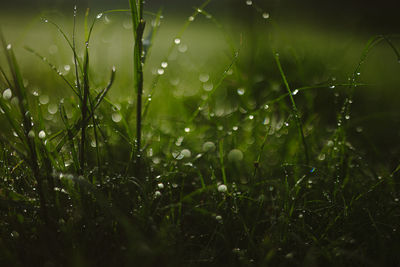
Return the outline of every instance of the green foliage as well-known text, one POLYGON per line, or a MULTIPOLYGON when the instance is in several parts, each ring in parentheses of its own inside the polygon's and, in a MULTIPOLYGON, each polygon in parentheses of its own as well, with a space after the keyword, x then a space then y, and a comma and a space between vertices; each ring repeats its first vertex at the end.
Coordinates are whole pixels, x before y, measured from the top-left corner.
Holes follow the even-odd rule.
MULTIPOLYGON (((391 140, 389 146, 373 144, 374 129, 368 127, 370 117, 363 117, 354 101, 368 104, 359 93, 369 89, 361 74, 368 65, 370 53, 382 43, 398 58, 396 36, 375 36, 368 41, 353 69, 336 72, 326 66, 325 58, 317 58, 281 44, 276 22, 259 6, 246 2, 263 23, 249 47, 244 36, 237 42, 213 15, 205 10, 210 1, 206 1, 194 11, 174 37, 160 63, 153 64, 162 15, 144 12, 142 2, 129 0, 130 9, 107 11, 96 15, 89 27, 90 11, 85 14, 83 39, 77 32, 77 11, 75 7, 71 39, 56 22, 45 19, 44 23, 54 25, 67 44, 74 65, 60 70, 44 53, 30 47, 25 49, 35 56, 35 63, 50 67, 44 76, 37 80, 52 87, 61 86, 51 80, 55 72, 67 92, 62 99, 54 100, 59 92, 40 92, 23 77, 36 75, 35 69, 23 72, 18 63, 14 48, 1 36, 3 54, 0 64, 2 96, 0 100, 2 130, 0 136, 0 266, 106 266, 138 264, 142 266, 351 266, 358 265, 395 266, 399 261, 399 161, 394 156, 400 149, 398 142, 391 140), (130 15, 133 37, 133 59, 117 72, 113 67, 108 82, 97 69, 106 62, 99 62, 94 48, 95 25, 107 15, 121 16, 122 12, 130 15), (214 55, 204 68, 188 55, 185 34, 190 25, 200 19, 210 23, 228 43, 223 56, 214 55), (111 94, 115 90, 126 93, 121 101, 111 94), (268 29, 268 38, 261 37, 264 27, 268 29)), ((388 118, 394 131, 398 131, 398 113, 388 118)), ((391 90, 387 102, 388 108, 396 93, 391 90)))

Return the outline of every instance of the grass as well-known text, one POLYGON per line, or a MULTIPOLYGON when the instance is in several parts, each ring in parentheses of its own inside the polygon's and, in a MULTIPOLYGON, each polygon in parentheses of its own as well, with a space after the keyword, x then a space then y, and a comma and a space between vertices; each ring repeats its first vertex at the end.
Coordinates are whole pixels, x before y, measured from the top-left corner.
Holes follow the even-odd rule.
POLYGON ((338 36, 337 46, 332 45, 332 36, 293 30, 276 20, 259 6, 248 6, 257 18, 252 33, 246 29, 240 34, 230 33, 230 28, 207 10, 210 0, 198 7, 176 27, 159 13, 144 12, 141 2, 129 1, 130 9, 106 11, 99 15, 74 11, 73 22, 54 22, 46 16, 44 24, 34 26, 43 38, 17 45, 2 36, 0 119, 2 127, 0 134, 0 266, 105 266, 138 264, 145 266, 397 266, 399 262, 399 145, 396 141, 400 134, 398 106, 398 36, 377 36, 344 46, 347 36, 338 36))

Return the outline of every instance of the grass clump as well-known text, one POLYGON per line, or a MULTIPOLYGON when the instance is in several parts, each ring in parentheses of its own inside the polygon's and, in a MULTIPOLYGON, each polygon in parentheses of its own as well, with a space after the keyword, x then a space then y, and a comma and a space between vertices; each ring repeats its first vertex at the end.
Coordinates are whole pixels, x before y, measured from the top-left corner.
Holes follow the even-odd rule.
MULTIPOLYGON (((396 36, 376 36, 369 41, 349 72, 333 70, 326 66, 325 58, 302 53, 279 43, 284 39, 277 31, 272 16, 250 0, 244 3, 260 18, 260 34, 252 37, 252 44, 244 36, 238 41, 231 37, 221 22, 207 10, 209 1, 198 7, 164 49, 166 55, 157 57, 157 40, 162 19, 161 13, 146 13, 141 1, 130 0, 130 9, 105 11, 95 16, 91 25, 89 11, 85 13, 83 38, 79 37, 76 27, 79 16, 75 7, 71 39, 59 25, 45 18, 46 24, 53 24, 69 47, 72 67, 64 62, 61 69, 32 44, 26 50, 35 56, 31 60, 51 68, 38 79, 34 70, 22 71, 16 56, 26 51, 16 50, 2 37, 1 79, 0 122, 3 126, 0 136, 0 264, 6 266, 105 266, 138 264, 142 266, 299 266, 396 266, 399 261, 399 162, 395 156, 400 148, 396 141, 386 145, 377 140, 385 137, 367 124, 374 118, 384 116, 398 132, 399 113, 390 111, 394 90, 386 100, 388 112, 384 114, 372 109, 373 114, 364 115, 361 109, 370 103, 357 93, 375 86, 365 82, 361 73, 368 67, 371 51, 392 51, 398 56, 396 36), (101 62, 96 58, 95 25, 111 16, 128 16, 133 35, 127 64, 111 69, 111 76, 107 81, 98 70, 99 65, 118 62, 101 62), (212 58, 203 67, 188 50, 189 42, 185 37, 190 25, 202 20, 213 27, 226 42, 226 54, 212 58), (45 86, 60 86, 52 79, 54 72, 68 92, 53 92, 45 86), (269 33, 267 39, 261 34, 266 27, 269 33), (213 59, 218 62, 212 70, 213 59)), ((393 53, 386 61, 393 60, 393 53)))

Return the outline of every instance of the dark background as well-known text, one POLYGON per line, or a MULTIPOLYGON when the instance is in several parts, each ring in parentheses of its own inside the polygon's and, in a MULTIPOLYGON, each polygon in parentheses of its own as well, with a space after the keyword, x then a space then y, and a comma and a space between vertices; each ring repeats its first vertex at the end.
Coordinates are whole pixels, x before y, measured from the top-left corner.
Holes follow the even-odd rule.
MULTIPOLYGON (((374 1, 370 0, 358 1, 352 1, 340 0, 332 1, 310 0, 252 0, 255 4, 275 17, 274 18, 290 22, 311 23, 316 25, 333 29, 345 30, 349 28, 362 32, 373 33, 395 33, 399 31, 400 19, 400 0, 388 0, 374 1)), ((11 1, 5 0, 1 0, 0 8, 4 11, 11 12, 18 12, 27 11, 36 12, 43 11, 43 9, 70 12, 75 2, 79 8, 84 9, 89 7, 97 11, 107 9, 128 8, 128 0, 40 0, 15 0, 11 1)), ((244 0, 213 0, 206 9, 220 16, 227 16, 235 19, 244 21, 250 19, 255 14, 246 5, 244 0)), ((200 6, 203 1, 195 0, 146 0, 146 10, 155 11, 162 7, 165 14, 171 14, 185 12, 185 14, 193 8, 200 6)))

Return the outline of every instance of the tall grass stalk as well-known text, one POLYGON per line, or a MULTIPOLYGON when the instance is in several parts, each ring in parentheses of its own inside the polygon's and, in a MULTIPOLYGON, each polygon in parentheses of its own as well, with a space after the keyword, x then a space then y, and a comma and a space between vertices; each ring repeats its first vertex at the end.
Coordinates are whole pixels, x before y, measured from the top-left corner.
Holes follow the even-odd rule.
POLYGON ((299 134, 301 138, 304 149, 305 161, 308 166, 309 163, 309 156, 308 149, 305 138, 304 134, 303 127, 299 113, 295 102, 293 96, 293 94, 288 83, 287 79, 282 67, 278 53, 274 52, 274 57, 280 73, 283 81, 288 92, 289 96, 292 106, 292 110, 295 117, 295 119, 299 133, 299 134))
POLYGON ((134 86, 136 90, 137 103, 136 110, 136 139, 135 143, 136 149, 136 170, 138 176, 141 168, 141 148, 142 114, 142 106, 143 84, 143 61, 144 57, 143 52, 143 35, 145 26, 145 22, 143 18, 143 4, 142 0, 129 0, 130 7, 132 18, 133 25, 134 47, 134 56, 133 60, 134 70, 133 76, 134 78, 134 86))

